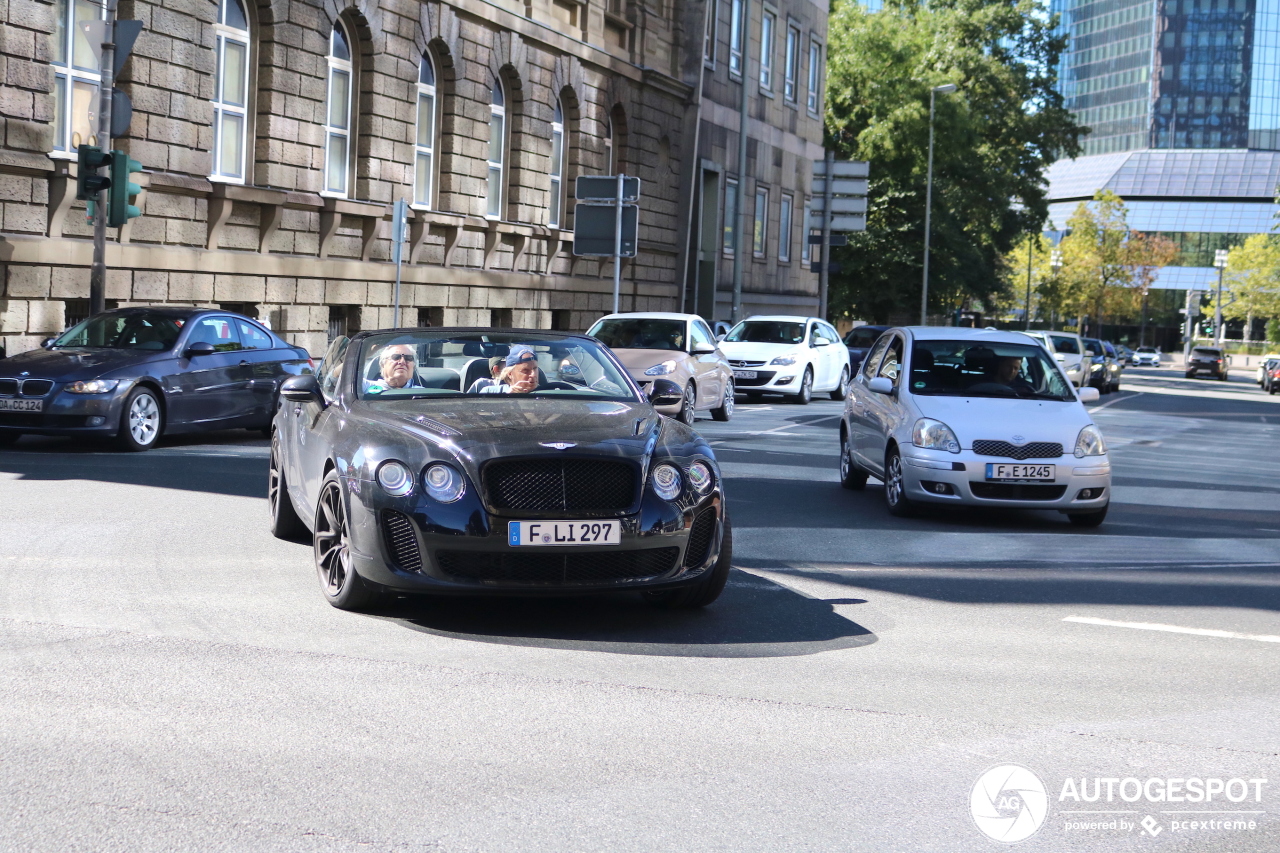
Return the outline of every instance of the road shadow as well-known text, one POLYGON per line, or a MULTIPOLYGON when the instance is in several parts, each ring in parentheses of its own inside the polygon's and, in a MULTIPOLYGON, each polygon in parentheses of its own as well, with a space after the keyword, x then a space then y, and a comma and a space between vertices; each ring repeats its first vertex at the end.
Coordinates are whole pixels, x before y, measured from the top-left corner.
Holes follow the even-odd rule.
POLYGON ((824 600, 813 598, 752 574, 735 570, 722 596, 708 608, 685 611, 658 609, 632 593, 570 598, 510 598, 414 597, 399 600, 378 615, 413 630, 454 639, 515 646, 653 656, 734 658, 798 656, 871 645, 878 638, 866 628, 836 613, 833 606, 866 602, 849 599, 824 600))

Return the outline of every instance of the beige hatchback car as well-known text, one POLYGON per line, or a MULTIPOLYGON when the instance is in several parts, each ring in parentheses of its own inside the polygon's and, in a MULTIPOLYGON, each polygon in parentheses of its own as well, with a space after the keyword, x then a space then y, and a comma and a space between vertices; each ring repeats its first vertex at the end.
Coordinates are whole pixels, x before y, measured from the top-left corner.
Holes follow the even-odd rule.
POLYGON ((676 405, 654 407, 661 413, 692 425, 697 412, 709 412, 716 421, 729 421, 734 405, 734 387, 732 370, 705 321, 699 315, 648 312, 611 314, 599 319, 588 332, 610 348, 645 392, 656 378, 664 378, 676 383, 683 389, 682 403, 676 405))

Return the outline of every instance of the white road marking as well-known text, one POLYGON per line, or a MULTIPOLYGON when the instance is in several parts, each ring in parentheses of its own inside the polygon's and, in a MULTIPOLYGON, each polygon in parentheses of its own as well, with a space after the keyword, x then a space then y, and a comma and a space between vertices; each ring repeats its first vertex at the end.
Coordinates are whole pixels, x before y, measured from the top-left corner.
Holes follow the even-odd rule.
POLYGON ((1117 621, 1092 617, 1067 616, 1061 621, 1101 626, 1126 628, 1220 638, 1241 639, 1263 642, 1280 643, 1280 636, 1251 634, 1221 630, 1193 628, 1155 623, 1117 621))
POLYGON ((1090 413, 1101 411, 1116 403, 1141 396, 1144 392, 1133 392, 1124 397, 1119 397, 1099 406, 1089 409, 1090 413))

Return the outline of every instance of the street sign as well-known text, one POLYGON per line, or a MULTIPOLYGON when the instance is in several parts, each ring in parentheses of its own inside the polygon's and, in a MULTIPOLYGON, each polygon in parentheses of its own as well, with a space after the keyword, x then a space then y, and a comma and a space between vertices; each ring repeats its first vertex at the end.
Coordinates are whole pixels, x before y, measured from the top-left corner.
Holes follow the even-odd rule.
MULTIPOLYGON (((845 215, 832 215, 831 220, 831 228, 832 232, 864 231, 866 226, 865 214, 847 214, 845 215)), ((823 217, 820 210, 811 211, 809 228, 820 230, 823 226, 823 217)))
MULTIPOLYGON (((577 201, 615 201, 617 194, 617 176, 578 176, 575 185, 575 197, 577 201)), ((640 199, 640 181, 638 177, 623 176, 623 203, 634 203, 640 199)))
MULTIPOLYGON (((574 235, 573 254, 579 256, 614 256, 617 221, 616 213, 617 207, 613 204, 577 202, 574 207, 574 235)), ((636 257, 638 226, 638 204, 623 205, 621 250, 618 254, 623 257, 636 257)))
MULTIPOLYGON (((846 234, 831 234, 829 240, 829 245, 833 248, 848 246, 848 239, 846 234)), ((808 234, 808 241, 809 245, 822 245, 822 234, 808 234)))
MULTIPOLYGON (((835 196, 865 196, 868 192, 868 181, 864 178, 844 178, 836 177, 832 182, 835 196)), ((812 184, 812 191, 815 196, 821 196, 826 194, 827 179, 820 177, 814 177, 812 184)))
POLYGON ((866 222, 869 163, 864 161, 831 161, 831 175, 827 176, 827 162, 823 160, 813 163, 813 196, 810 206, 809 228, 821 230, 826 226, 825 217, 830 214, 830 232, 866 231, 866 222))
MULTIPOLYGON (((847 177, 854 178, 865 178, 869 176, 869 161, 838 160, 833 162, 833 176, 837 178, 847 177)), ((818 159, 814 161, 813 175, 817 177, 826 175, 826 161, 818 159)))
MULTIPOLYGON (((838 262, 831 262, 828 268, 828 272, 833 275, 841 272, 843 266, 838 262)), ((823 270, 823 265, 819 262, 811 262, 810 267, 811 271, 815 273, 821 273, 823 270)))
POLYGON ((132 118, 133 110, 131 99, 125 92, 118 88, 113 87, 112 94, 112 108, 110 134, 113 140, 125 136, 132 118))

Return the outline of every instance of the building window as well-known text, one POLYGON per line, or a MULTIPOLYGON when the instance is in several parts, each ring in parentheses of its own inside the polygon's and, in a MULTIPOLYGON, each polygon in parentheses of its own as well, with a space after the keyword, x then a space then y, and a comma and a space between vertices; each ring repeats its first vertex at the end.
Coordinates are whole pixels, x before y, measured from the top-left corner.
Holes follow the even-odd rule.
POLYGON ((550 180, 550 191, 548 223, 550 227, 559 228, 561 220, 563 203, 563 181, 565 148, 564 143, 564 117, 560 99, 556 98, 555 102, 551 132, 551 158, 549 174, 550 180))
POLYGON ((744 38, 743 5, 742 0, 730 0, 730 30, 729 39, 730 45, 729 70, 732 75, 741 75, 743 66, 743 42, 744 38))
POLYGON ((250 68, 250 37, 247 16, 240 0, 222 0, 215 29, 216 41, 216 59, 215 90, 213 103, 214 135, 213 166, 212 177, 244 183, 245 142, 247 134, 246 106, 248 101, 250 68))
POLYGON ((755 194, 755 204, 753 232, 753 255, 757 258, 763 258, 766 254, 766 243, 768 228, 768 210, 769 192, 767 188, 757 188, 755 194))
POLYGON ((421 328, 430 327, 438 327, 444 325, 443 316, 444 307, 419 307, 417 310, 417 326, 421 328))
POLYGON ((809 112, 818 114, 821 104, 820 96, 821 74, 821 45, 816 41, 811 41, 809 51, 808 87, 807 104, 809 112))
POLYGON ((793 199, 791 195, 781 194, 780 202, 778 257, 779 262, 787 262, 791 261, 792 215, 793 199))
POLYGON ((509 308, 497 308, 489 310, 490 320, 489 324, 491 328, 496 328, 506 329, 514 327, 513 313, 513 309, 509 308))
POLYGON ((424 53, 421 58, 417 92, 417 131, 415 149, 415 180, 414 201, 417 206, 430 207, 432 203, 436 118, 436 79, 432 62, 428 54, 424 53))
POLYGON ((718 2, 708 2, 706 6, 706 16, 704 34, 704 50, 703 55, 704 63, 709 67, 714 68, 715 60, 715 43, 718 27, 718 2))
POLYGON ((787 34, 784 73, 784 99, 794 104, 797 100, 797 92, 799 63, 800 31, 797 27, 789 26, 787 34))
POLYGON ((738 183, 736 179, 728 178, 725 185, 723 212, 723 252, 727 255, 732 255, 736 245, 736 235, 738 218, 737 213, 738 183))
POLYGON ((772 93, 773 75, 774 34, 776 26, 776 16, 771 12, 767 11, 762 15, 761 30, 760 80, 760 89, 772 93))
POLYGON ((551 330, 556 331, 572 331, 571 321, 572 313, 569 309, 553 309, 551 312, 551 330))
POLYGON ((506 135, 506 119, 505 98, 501 81, 495 78, 491 84, 490 137, 488 159, 486 217, 496 219, 501 218, 503 191, 506 135))
POLYGON ((349 42, 340 22, 334 27, 331 37, 328 61, 328 101, 326 113, 325 192, 345 196, 348 192, 350 164, 350 122, 352 114, 353 89, 352 85, 353 67, 349 42))
POLYGON ((353 335, 360 331, 358 318, 359 306, 349 305, 330 305, 327 338, 330 343, 339 338, 353 335))
POLYGON ((100 84, 99 62, 77 22, 100 18, 104 8, 91 0, 58 0, 55 4, 55 31, 51 41, 51 63, 55 68, 54 91, 54 151, 72 152, 81 144, 98 145, 96 122, 91 125, 90 114, 97 115, 100 84))

